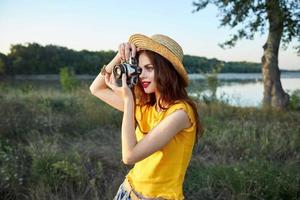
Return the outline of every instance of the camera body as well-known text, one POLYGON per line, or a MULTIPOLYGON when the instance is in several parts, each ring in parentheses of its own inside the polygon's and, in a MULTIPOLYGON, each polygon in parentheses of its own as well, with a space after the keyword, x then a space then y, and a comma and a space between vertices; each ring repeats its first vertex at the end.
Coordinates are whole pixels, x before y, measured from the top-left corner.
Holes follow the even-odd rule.
POLYGON ((128 63, 126 62, 124 62, 120 64, 113 67, 113 74, 116 79, 119 80, 118 86, 119 85, 121 85, 120 80, 122 79, 122 75, 124 74, 126 75, 126 79, 127 85, 131 88, 138 83, 139 75, 141 74, 142 70, 140 67, 138 67, 136 58, 132 57, 131 56, 128 63))

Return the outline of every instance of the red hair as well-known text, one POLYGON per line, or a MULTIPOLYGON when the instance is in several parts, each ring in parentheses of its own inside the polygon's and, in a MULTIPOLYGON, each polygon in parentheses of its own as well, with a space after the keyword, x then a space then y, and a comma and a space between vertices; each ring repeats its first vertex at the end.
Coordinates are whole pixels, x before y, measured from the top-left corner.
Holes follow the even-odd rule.
POLYGON ((193 110, 196 123, 196 130, 197 136, 202 136, 203 132, 203 129, 201 125, 197 109, 196 103, 189 97, 186 89, 184 86, 184 80, 174 68, 172 64, 166 59, 160 55, 154 52, 146 50, 141 51, 137 52, 137 59, 139 62, 139 55, 144 52, 149 58, 151 62, 154 66, 154 73, 155 73, 154 77, 156 82, 157 88, 160 93, 160 98, 156 100, 154 93, 148 94, 145 93, 140 83, 135 87, 134 91, 136 98, 137 104, 142 106, 145 105, 149 105, 153 106, 157 102, 159 107, 164 110, 168 109, 172 105, 179 101, 183 101, 187 103, 191 106, 193 110), (167 107, 163 107, 162 105, 167 105, 167 107))

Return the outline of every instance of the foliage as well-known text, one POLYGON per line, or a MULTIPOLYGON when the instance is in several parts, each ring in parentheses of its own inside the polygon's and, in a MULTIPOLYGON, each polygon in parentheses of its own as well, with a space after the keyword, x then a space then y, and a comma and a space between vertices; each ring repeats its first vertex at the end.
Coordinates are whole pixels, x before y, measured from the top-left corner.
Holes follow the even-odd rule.
MULTIPOLYGON (((268 20, 273 20, 271 16, 267 13, 273 8, 274 4, 279 4, 279 12, 275 14, 276 16, 282 24, 283 28, 283 34, 281 39, 283 43, 283 47, 287 47, 287 46, 293 39, 297 39, 300 43, 300 17, 299 13, 300 7, 300 1, 282 0, 270 1, 272 0, 242 0, 238 1, 232 0, 197 0, 196 2, 192 2, 196 9, 192 12, 196 12, 207 7, 210 4, 214 4, 219 10, 220 22, 220 26, 227 26, 238 29, 235 34, 233 34, 229 40, 220 45, 223 47, 231 47, 235 46, 236 42, 241 39, 253 39, 257 31, 262 35, 267 31, 269 26, 267 26, 268 20)), ((298 51, 300 55, 300 45, 295 47, 298 51)))
POLYGON ((21 144, 14 145, 10 144, 8 140, 0 140, 0 195, 8 198, 13 196, 16 197, 21 192, 28 182, 30 176, 30 172, 29 168, 30 164, 29 156, 21 144))
POLYGON ((290 97, 289 108, 293 110, 300 110, 300 90, 298 90, 300 89, 296 90, 292 93, 290 97))
MULTIPOLYGON (((83 51, 75 51, 63 47, 50 45, 42 46, 36 43, 30 43, 26 45, 17 44, 19 45, 12 45, 10 53, 6 56, 4 54, 0 55, 0 73, 8 75, 21 74, 58 74, 63 67, 72 68, 75 74, 95 74, 99 72, 99 68, 96 66, 102 66, 110 61, 116 52, 110 51, 105 51, 93 52, 85 50, 83 51)), ((184 55, 184 59, 183 62, 187 69, 188 73, 211 73, 216 65, 224 64, 221 73, 250 73, 248 72, 256 73, 261 73, 261 68, 259 63, 241 62, 226 62, 215 59, 209 59, 202 57, 188 55, 184 55)))
POLYGON ((252 160, 252 161, 245 163, 230 165, 231 164, 220 165, 210 164, 212 165, 207 165, 196 163, 192 163, 190 169, 187 173, 187 180, 185 184, 185 188, 190 194, 191 199, 249 199, 295 199, 298 195, 300 191, 300 173, 296 166, 282 166, 258 160, 252 160))
POLYGON ((185 55, 183 60, 183 64, 186 66, 188 73, 214 73, 217 67, 215 66, 222 66, 221 70, 218 72, 223 73, 260 73, 261 71, 261 66, 259 63, 241 62, 225 62, 214 58, 212 59, 208 59, 204 57, 193 56, 189 55, 185 55))
POLYGON ((0 75, 2 75, 6 74, 7 59, 6 55, 5 55, 1 53, 0 54, 0 75))
POLYGON ((71 91, 75 89, 78 86, 79 82, 76 78, 75 74, 73 70, 66 67, 62 68, 60 70, 59 76, 60 74, 60 83, 63 90, 64 91, 71 91))
POLYGON ((18 74, 58 74, 60 70, 63 66, 70 67, 74 69, 76 74, 94 74, 97 70, 97 66, 101 65, 108 63, 112 59, 116 52, 110 51, 104 51, 92 52, 85 50, 80 51, 76 51, 63 47, 59 46, 51 45, 42 46, 36 43, 27 43, 27 45, 17 44, 11 46, 10 52, 7 56, 8 61, 6 66, 7 70, 7 74, 11 75, 18 74))
MULTIPOLYGON (((43 183, 47 183, 51 188, 60 187, 67 182, 74 184, 78 186, 82 186, 85 182, 87 178, 88 173, 86 172, 83 164, 84 160, 76 149, 66 151, 60 147, 63 147, 58 143, 61 141, 61 137, 57 136, 51 137, 43 136, 39 136, 36 132, 30 135, 31 139, 27 148, 32 160, 31 169, 32 176, 31 177, 31 183, 36 184, 43 183)), ((101 163, 97 170, 99 177, 101 174, 101 163)))
POLYGON ((206 78, 207 84, 207 88, 210 93, 209 95, 204 95, 203 97, 203 101, 204 99, 205 103, 209 103, 217 101, 217 97, 216 95, 218 84, 219 86, 218 79, 218 75, 224 66, 224 63, 217 63, 213 68, 212 72, 208 74, 206 73, 204 74, 206 78))

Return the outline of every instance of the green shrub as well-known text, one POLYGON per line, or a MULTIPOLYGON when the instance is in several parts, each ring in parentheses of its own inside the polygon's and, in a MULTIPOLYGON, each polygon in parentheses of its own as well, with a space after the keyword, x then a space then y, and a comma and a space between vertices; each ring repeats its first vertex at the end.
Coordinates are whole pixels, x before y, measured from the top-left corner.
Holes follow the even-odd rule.
POLYGON ((79 85, 79 81, 76 79, 74 71, 72 69, 65 67, 63 68, 61 68, 60 71, 59 76, 60 74, 60 83, 63 91, 71 91, 75 89, 79 85))
POLYGON ((188 171, 185 186, 185 190, 189 195, 189 199, 266 199, 298 199, 300 191, 300 172, 297 165, 287 166, 281 166, 273 163, 262 161, 254 161, 242 164, 222 165, 200 165, 196 163, 192 164, 188 171))
POLYGON ((79 149, 75 149, 70 146, 66 146, 61 143, 65 140, 60 136, 56 135, 55 137, 45 136, 41 136, 38 134, 31 138, 29 142, 29 146, 27 148, 32 160, 31 171, 31 184, 36 185, 42 184, 51 188, 56 189, 61 187, 65 184, 69 184, 76 188, 81 188, 86 187, 90 179, 89 175, 91 170, 95 173, 93 178, 101 178, 103 169, 102 168, 102 164, 100 160, 97 161, 97 163, 90 163, 89 159, 82 156, 84 155, 77 150, 79 149), (88 170, 85 166, 88 165, 91 167, 88 170))
POLYGON ((292 110, 300 110, 300 90, 298 89, 294 91, 290 96, 289 108, 292 110))
POLYGON ((18 196, 28 185, 28 179, 30 176, 29 165, 30 167, 30 161, 29 157, 26 152, 21 145, 13 145, 7 140, 0 140, 0 194, 3 199, 10 197, 18 198, 18 196))

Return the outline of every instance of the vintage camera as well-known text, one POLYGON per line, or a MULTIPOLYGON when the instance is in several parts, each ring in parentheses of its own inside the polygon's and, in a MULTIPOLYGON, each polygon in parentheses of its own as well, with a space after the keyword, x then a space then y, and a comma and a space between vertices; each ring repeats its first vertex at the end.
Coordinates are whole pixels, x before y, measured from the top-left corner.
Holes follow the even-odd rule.
POLYGON ((124 62, 119 65, 114 66, 113 68, 113 72, 114 76, 117 80, 117 83, 120 87, 122 83, 121 84, 122 75, 125 74, 127 79, 126 81, 128 86, 131 88, 138 83, 139 75, 141 74, 142 70, 140 67, 138 67, 136 58, 132 57, 131 56, 128 63, 126 62, 124 62))

